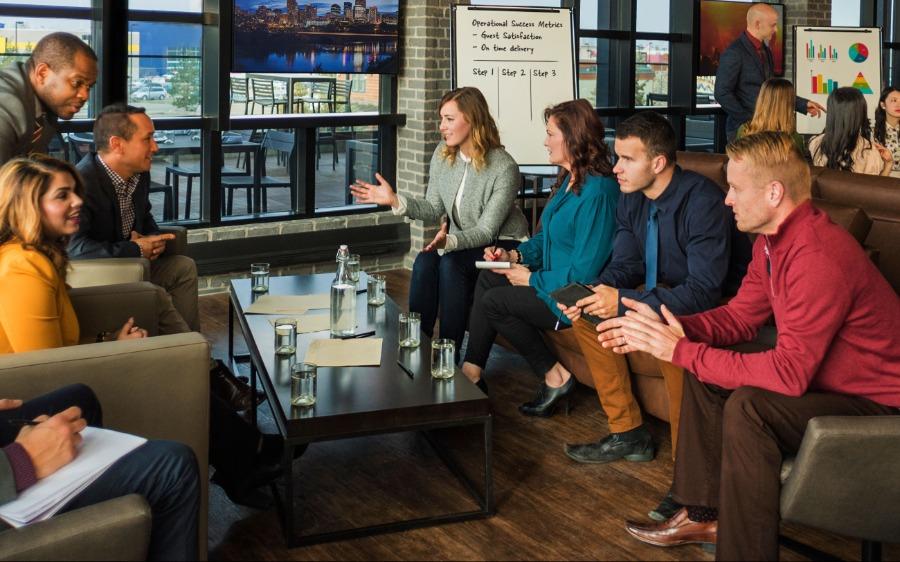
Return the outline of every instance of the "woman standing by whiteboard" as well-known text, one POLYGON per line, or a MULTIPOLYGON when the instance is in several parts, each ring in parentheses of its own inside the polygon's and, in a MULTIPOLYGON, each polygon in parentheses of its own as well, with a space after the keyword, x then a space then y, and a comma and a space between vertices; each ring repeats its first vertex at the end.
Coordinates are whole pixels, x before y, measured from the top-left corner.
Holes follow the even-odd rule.
POLYGON ((521 181, 517 164, 501 145, 498 130, 482 93, 476 88, 464 87, 445 93, 439 105, 441 141, 431 160, 428 186, 424 198, 398 194, 381 175, 376 174, 377 185, 358 180, 350 188, 358 202, 391 206, 395 214, 437 225, 446 216, 450 227, 446 236, 439 236, 417 256, 413 268, 409 300, 409 311, 421 313, 423 331, 432 337, 435 321, 440 318, 440 337, 455 340, 458 354, 465 331, 477 274, 475 262, 481 259, 487 246, 511 249, 527 238, 527 225, 524 215, 514 203, 521 181))

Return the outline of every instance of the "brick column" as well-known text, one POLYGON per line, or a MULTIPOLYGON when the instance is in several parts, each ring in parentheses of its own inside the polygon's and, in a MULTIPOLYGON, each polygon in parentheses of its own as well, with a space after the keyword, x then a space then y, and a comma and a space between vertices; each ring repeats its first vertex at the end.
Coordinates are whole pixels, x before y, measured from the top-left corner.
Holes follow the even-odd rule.
MULTIPOLYGON (((451 87, 450 0, 418 0, 404 3, 403 27, 405 32, 400 73, 398 83, 398 112, 407 114, 407 124, 398 131, 397 191, 412 196, 424 196, 429 175, 429 163, 434 150, 440 141, 438 110, 438 102, 451 87)), ((424 245, 432 239, 435 229, 414 220, 411 224, 411 247, 405 265, 410 268, 413 260, 424 245)))
POLYGON ((786 52, 785 69, 785 77, 793 81, 794 48, 793 43, 793 26, 831 26, 831 10, 832 0, 783 0, 786 12, 786 18, 784 31, 786 52))

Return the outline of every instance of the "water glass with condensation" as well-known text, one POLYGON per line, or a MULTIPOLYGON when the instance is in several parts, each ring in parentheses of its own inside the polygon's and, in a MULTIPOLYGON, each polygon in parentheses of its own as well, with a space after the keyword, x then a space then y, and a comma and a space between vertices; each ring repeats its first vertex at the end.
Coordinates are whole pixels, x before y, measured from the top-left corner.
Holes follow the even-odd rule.
POLYGON ((269 291, 269 283, 270 263, 252 263, 250 271, 252 293, 264 293, 269 291))
POLYGON ((421 321, 420 314, 415 312, 401 313, 399 317, 399 343, 400 347, 415 348, 419 346, 420 342, 420 323, 421 321))
POLYGON ((448 379, 452 378, 455 372, 455 344, 453 340, 444 338, 440 338, 432 341, 431 346, 431 373, 434 378, 439 379, 448 379))
POLYGON ((384 275, 378 274, 369 274, 367 281, 367 304, 375 306, 380 306, 385 303, 386 279, 384 275))
POLYGON ((301 362, 293 364, 291 375, 291 404, 295 406, 309 407, 315 404, 316 400, 317 372, 317 365, 305 362, 301 362))
POLYGON ((274 328, 275 354, 281 356, 292 355, 296 352, 297 329, 297 323, 295 318, 280 318, 275 321, 274 328))

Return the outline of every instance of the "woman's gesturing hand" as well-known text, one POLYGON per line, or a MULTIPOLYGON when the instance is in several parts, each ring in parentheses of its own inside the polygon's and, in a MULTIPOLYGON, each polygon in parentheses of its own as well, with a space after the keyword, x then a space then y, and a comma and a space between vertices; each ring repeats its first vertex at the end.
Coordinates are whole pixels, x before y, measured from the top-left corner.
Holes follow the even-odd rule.
POLYGON ((367 204, 375 204, 395 207, 399 206, 399 200, 392 187, 380 174, 376 173, 375 176, 379 184, 372 184, 359 179, 349 187, 357 202, 367 204))

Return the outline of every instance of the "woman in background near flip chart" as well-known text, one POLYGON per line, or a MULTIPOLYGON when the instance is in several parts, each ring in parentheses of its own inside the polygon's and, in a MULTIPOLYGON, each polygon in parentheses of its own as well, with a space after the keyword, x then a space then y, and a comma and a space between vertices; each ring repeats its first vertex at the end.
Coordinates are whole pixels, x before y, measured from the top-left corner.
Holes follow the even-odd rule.
POLYGON ((893 157, 885 147, 871 140, 871 130, 867 112, 867 104, 861 92, 854 87, 841 87, 830 93, 827 102, 827 114, 824 132, 810 139, 809 148, 813 165, 838 170, 875 175, 890 175, 893 164, 893 157))
MULTIPOLYGON (((69 238, 78 231, 84 190, 80 177, 70 164, 42 155, 13 159, 0 169, 0 354, 15 353, 76 345, 83 341, 65 281, 69 261, 66 251, 69 238)), ((278 476, 282 445, 280 437, 265 437, 254 427, 241 418, 218 396, 210 395, 210 464, 217 469, 213 481, 221 486, 235 503, 266 508, 271 500, 254 489, 278 476)), ((140 339, 148 336, 147 331, 134 325, 132 318, 109 339, 140 339)), ((123 362, 123 375, 127 375, 127 367, 123 362)))
POLYGON ((875 113, 875 121, 873 135, 873 140, 885 146, 892 153, 893 163, 890 175, 894 177, 900 177, 900 87, 889 86, 883 90, 880 97, 879 106, 875 113))
POLYGON ((794 144, 804 156, 808 158, 806 143, 802 136, 797 133, 795 103, 796 96, 793 84, 788 80, 781 78, 772 78, 765 81, 760 90, 756 103, 752 119, 739 127, 736 133, 735 139, 761 132, 783 132, 790 135, 794 144))
POLYGON ((521 177, 516 163, 501 145, 498 129, 481 92, 475 88, 463 86, 444 95, 439 105, 441 142, 432 156, 427 190, 424 198, 398 194, 380 174, 376 174, 377 185, 358 180, 350 188, 358 202, 390 206, 395 214, 437 225, 446 216, 450 227, 445 237, 440 235, 417 256, 413 268, 409 300, 409 311, 421 313, 421 329, 431 338, 436 320, 440 318, 440 337, 455 340, 458 355, 463 338, 478 272, 474 263, 481 259, 487 246, 499 246, 508 250, 527 238, 527 223, 515 200, 521 184, 521 177))
POLYGON ((557 360, 542 338, 542 331, 569 327, 569 320, 559 313, 550 293, 571 283, 587 283, 596 278, 611 255, 616 223, 616 209, 620 191, 612 172, 609 150, 604 140, 604 126, 588 101, 581 99, 558 104, 545 110, 546 136, 543 145, 547 148, 550 163, 560 168, 553 194, 541 216, 542 228, 534 237, 511 250, 491 246, 484 251, 484 260, 508 261, 515 264, 510 268, 482 272, 477 283, 469 328, 469 339, 462 369, 464 375, 487 391, 482 374, 496 336, 501 335, 523 355, 536 374, 544 378, 534 400, 519 406, 524 415, 551 416, 560 398, 568 396, 575 388, 575 378, 557 360))

